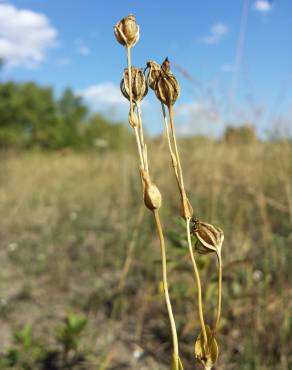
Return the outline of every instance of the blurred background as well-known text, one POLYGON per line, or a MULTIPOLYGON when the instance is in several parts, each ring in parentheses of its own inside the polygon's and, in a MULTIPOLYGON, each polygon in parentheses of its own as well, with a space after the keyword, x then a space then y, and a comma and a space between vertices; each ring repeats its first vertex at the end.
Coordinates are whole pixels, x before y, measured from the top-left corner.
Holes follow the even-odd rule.
MULTIPOLYGON (((292 27, 292 0, 233 0, 134 1, 0 0, 0 244, 0 369, 142 369, 146 370, 169 369, 171 342, 169 327, 161 286, 160 252, 151 214, 143 208, 135 142, 127 123, 128 103, 120 93, 119 85, 126 62, 126 52, 114 39, 113 25, 129 13, 134 13, 140 28, 140 40, 133 50, 133 64, 144 69, 148 60, 162 62, 167 55, 181 86, 181 95, 174 110, 187 192, 196 214, 203 220, 219 226, 226 232, 223 250, 223 308, 219 335, 220 355, 216 370, 292 370, 291 266, 292 228, 292 27)), ((184 227, 179 215, 179 196, 170 164, 159 103, 151 90, 141 105, 153 177, 163 196, 162 218, 167 244, 170 291, 179 333, 181 353, 186 369, 201 369, 194 357, 194 342, 199 333, 196 291, 187 250, 184 227)), ((197 255, 202 279, 207 323, 212 323, 216 302, 216 259, 197 255)))

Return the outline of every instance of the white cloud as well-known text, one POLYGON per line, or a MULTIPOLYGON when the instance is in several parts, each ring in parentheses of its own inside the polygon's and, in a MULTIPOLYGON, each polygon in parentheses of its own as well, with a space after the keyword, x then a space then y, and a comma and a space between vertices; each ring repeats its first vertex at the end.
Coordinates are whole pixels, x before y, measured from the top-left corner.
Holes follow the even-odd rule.
POLYGON ((91 54, 91 51, 89 47, 85 45, 80 45, 78 48, 78 50, 79 54, 83 56, 87 56, 91 54))
POLYGON ((222 40, 226 35, 229 31, 229 30, 228 26, 221 22, 217 22, 211 27, 208 35, 202 38, 202 42, 206 43, 207 44, 215 44, 222 40))
POLYGON ((79 91, 77 93, 92 105, 95 109, 106 108, 109 106, 123 106, 129 104, 127 100, 123 97, 120 91, 119 87, 110 82, 94 85, 79 91))
POLYGON ((271 10, 272 9, 272 5, 271 1, 267 0, 257 0, 254 5, 254 9, 260 12, 265 13, 271 10))
POLYGON ((178 120, 182 123, 178 125, 178 132, 180 135, 199 134, 206 134, 218 131, 219 128, 218 125, 221 119, 220 114, 214 105, 208 101, 201 100, 182 104, 176 108, 176 112, 178 120))
POLYGON ((17 67, 19 66, 31 68, 36 66, 45 60, 46 50, 56 44, 57 31, 51 26, 48 18, 43 14, 28 10, 19 9, 12 5, 8 4, 0 4, 0 56, 5 62, 8 67, 17 67))

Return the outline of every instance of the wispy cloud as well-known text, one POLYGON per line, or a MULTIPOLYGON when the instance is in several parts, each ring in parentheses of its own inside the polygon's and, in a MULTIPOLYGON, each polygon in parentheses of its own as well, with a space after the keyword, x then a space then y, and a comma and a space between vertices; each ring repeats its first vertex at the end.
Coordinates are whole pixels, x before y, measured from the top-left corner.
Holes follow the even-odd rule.
POLYGON ((70 58, 66 57, 61 57, 56 60, 56 65, 59 66, 66 66, 72 63, 72 60, 70 58))
POLYGON ((91 50, 88 46, 84 45, 80 45, 78 48, 78 50, 79 54, 83 56, 87 56, 91 54, 91 50))
POLYGON ((178 121, 181 121, 181 124, 179 124, 177 130, 180 135, 199 134, 206 134, 212 132, 216 133, 219 129, 218 125, 220 121, 220 114, 215 106, 210 101, 206 100, 199 100, 179 105, 176 110, 178 121))
POLYGON ((226 35, 229 31, 229 29, 227 25, 222 22, 217 22, 210 28, 209 33, 209 34, 205 36, 200 40, 203 42, 207 44, 215 44, 222 40, 226 35))
POLYGON ((76 52, 83 56, 87 56, 91 54, 91 50, 89 46, 80 38, 76 38, 74 41, 75 46, 76 50, 76 52))
POLYGON ((272 2, 268 0, 257 0, 254 5, 254 9, 260 12, 265 13, 269 12, 272 8, 272 2))
POLYGON ((8 4, 0 4, 0 56, 8 67, 20 67, 32 68, 37 66, 45 60, 46 53, 49 48, 56 45, 57 31, 50 23, 49 19, 43 14, 28 10, 19 9, 12 5, 8 4))
POLYGON ((233 72, 235 70, 235 66, 232 64, 224 64, 221 66, 221 70, 224 72, 233 72))
POLYGON ((78 91, 77 93, 92 105, 96 109, 106 108, 110 106, 123 106, 129 103, 122 95, 120 91, 119 87, 110 82, 104 83, 90 86, 87 88, 78 91))

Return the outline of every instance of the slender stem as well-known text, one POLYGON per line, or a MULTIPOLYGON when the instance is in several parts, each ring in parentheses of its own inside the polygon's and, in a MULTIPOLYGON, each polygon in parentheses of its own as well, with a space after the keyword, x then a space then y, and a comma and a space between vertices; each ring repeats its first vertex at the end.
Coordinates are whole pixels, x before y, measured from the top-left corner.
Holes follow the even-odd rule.
MULTIPOLYGON (((129 87, 129 91, 130 105, 130 109, 131 115, 134 114, 133 103, 132 92, 132 88, 131 69, 131 48, 129 47, 127 47, 127 61, 128 67, 129 87)), ((138 130, 137 127, 134 127, 135 134, 136 138, 137 145, 139 153, 140 163, 142 169, 145 169, 144 161, 143 159, 141 143, 138 130)))
POLYGON ((163 280, 163 284, 165 299, 166 304, 170 322, 172 335, 173 345, 173 353, 178 368, 178 354, 179 356, 178 347, 178 341, 175 321, 170 300, 168 287, 167 274, 166 250, 164 238, 158 209, 153 211, 157 230, 160 242, 162 264, 163 280))
POLYGON ((139 135, 141 146, 141 150, 143 158, 144 164, 144 169, 148 174, 149 172, 148 165, 147 150, 145 142, 144 144, 144 139, 143 126, 141 110, 141 109, 139 101, 136 105, 138 114, 139 130, 139 135))
POLYGON ((197 283, 198 301, 199 316, 205 343, 207 343, 207 336, 206 329, 204 321, 203 313, 202 296, 201 282, 200 280, 198 268, 196 262, 194 255, 191 241, 190 230, 190 220, 191 219, 187 218, 186 223, 187 229, 188 243, 189 251, 191 259, 195 277, 197 283))
POLYGON ((142 151, 140 138, 139 136, 139 132, 137 127, 134 127, 134 129, 136 140, 137 145, 139 154, 141 168, 145 170, 144 158, 143 155, 142 151))
POLYGON ((218 277, 218 292, 217 311, 216 320, 215 322, 214 331, 215 333, 217 329, 219 324, 221 314, 222 298, 222 260, 220 251, 217 255, 218 259, 218 270, 219 268, 218 277))
POLYGON ((181 190, 181 186, 177 168, 177 160, 172 148, 171 140, 169 131, 167 118, 165 108, 163 103, 161 103, 162 110, 164 123, 165 127, 168 144, 172 162, 175 173, 176 178, 177 182, 181 194, 182 196, 181 190))
POLYGON ((144 147, 144 140, 143 127, 142 118, 140 102, 137 102, 136 106, 137 106, 138 115, 139 127, 140 138, 143 149, 144 147))
POLYGON ((126 256, 122 271, 121 273, 117 291, 120 292, 124 289, 126 281, 130 268, 132 262, 133 254, 137 240, 139 233, 139 228, 141 225, 143 219, 144 213, 145 208, 141 204, 137 217, 135 227, 133 231, 132 237, 128 245, 126 256))
POLYGON ((173 113, 172 106, 169 106, 168 108, 169 114, 170 124, 173 141, 175 150, 175 154, 176 156, 179 173, 181 190, 183 200, 185 200, 186 196, 184 185, 183 175, 182 174, 182 170, 177 144, 175 130, 173 118, 173 113))
POLYGON ((133 105, 132 90, 132 86, 131 69, 131 48, 129 47, 127 47, 127 60, 128 68, 129 86, 129 91, 130 105, 130 109, 132 115, 133 113, 133 105))

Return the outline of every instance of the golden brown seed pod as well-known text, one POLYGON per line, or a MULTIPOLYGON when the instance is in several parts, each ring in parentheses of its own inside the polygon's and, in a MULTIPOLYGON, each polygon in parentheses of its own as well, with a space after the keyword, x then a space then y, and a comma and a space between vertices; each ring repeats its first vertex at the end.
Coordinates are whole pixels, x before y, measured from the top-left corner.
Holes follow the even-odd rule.
POLYGON ((143 179, 144 187, 144 194, 143 192, 145 206, 150 210, 155 211, 153 210, 157 210, 161 207, 162 199, 161 194, 159 190, 155 184, 151 181, 149 174, 142 170, 141 169, 141 174, 143 179))
POLYGON ((133 110, 132 112, 130 109, 128 118, 129 124, 130 124, 132 128, 139 127, 139 120, 137 115, 133 110))
MULTIPOLYGON (((132 66, 131 69, 131 78, 132 98, 134 103, 140 102, 146 95, 148 91, 148 88, 144 74, 142 69, 132 66)), ((121 80, 120 87, 121 91, 125 98, 129 100, 130 102, 129 81, 129 72, 127 67, 124 71, 123 75, 123 79, 121 80)))
POLYGON ((202 222, 195 218, 191 221, 193 221, 192 234, 196 236, 196 237, 200 243, 198 247, 198 252, 204 254, 214 252, 220 254, 222 246, 224 239, 224 235, 223 230, 219 228, 212 225, 208 223, 202 222))
POLYGON ((213 332, 208 325, 206 325, 207 343, 205 343, 204 337, 202 331, 200 334, 197 339, 195 343, 195 355, 198 361, 203 365, 204 369, 205 370, 211 370, 218 358, 219 354, 219 350, 218 345, 213 332))
POLYGON ((136 22, 135 17, 133 14, 129 14, 128 16, 124 18, 114 26, 114 31, 117 41, 121 44, 126 47, 132 47, 138 42, 139 38, 139 27, 136 22))
POLYGON ((148 70, 147 79, 148 86, 152 89, 156 88, 155 87, 156 82, 160 74, 161 68, 161 66, 157 63, 154 61, 148 61, 147 64, 145 71, 148 70))
POLYGON ((185 198, 181 201, 181 214, 184 219, 190 219, 193 215, 193 209, 187 197, 183 197, 185 198))
POLYGON ((158 77, 155 83, 154 88, 155 93, 158 99, 164 104, 168 107, 173 106, 176 101, 179 95, 180 91, 179 83, 175 77, 170 71, 170 66, 168 58, 166 58, 161 67, 161 72, 158 77))

